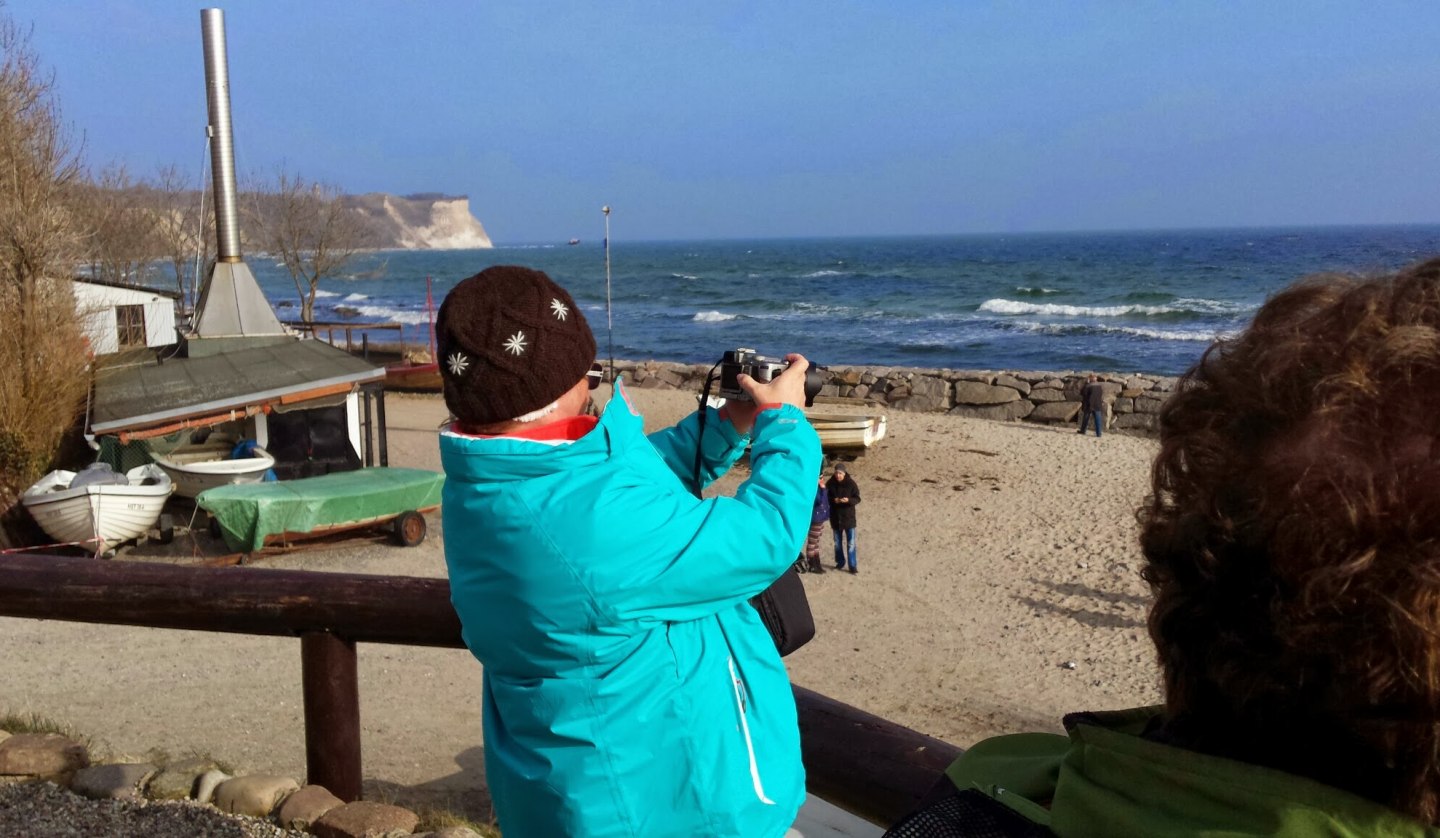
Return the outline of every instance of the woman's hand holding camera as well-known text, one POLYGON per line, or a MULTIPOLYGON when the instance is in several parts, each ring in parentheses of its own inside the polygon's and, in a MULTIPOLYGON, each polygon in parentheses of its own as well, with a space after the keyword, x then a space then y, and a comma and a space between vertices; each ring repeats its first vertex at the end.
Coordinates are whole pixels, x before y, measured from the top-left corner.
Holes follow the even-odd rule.
POLYGON ((749 375, 743 373, 737 376, 736 382, 750 397, 754 406, 779 403, 792 405, 803 409, 805 402, 805 383, 809 362, 800 354, 793 353, 784 356, 790 364, 784 371, 769 382, 761 383, 756 381, 749 375))

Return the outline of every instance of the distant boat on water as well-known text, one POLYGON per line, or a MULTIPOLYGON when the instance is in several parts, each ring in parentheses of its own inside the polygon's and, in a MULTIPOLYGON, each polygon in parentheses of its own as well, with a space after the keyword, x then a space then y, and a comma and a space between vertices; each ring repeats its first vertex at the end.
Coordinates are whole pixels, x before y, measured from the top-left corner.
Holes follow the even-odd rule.
POLYGON ((568 244, 572 246, 577 245, 581 242, 578 238, 572 238, 568 240, 568 244))

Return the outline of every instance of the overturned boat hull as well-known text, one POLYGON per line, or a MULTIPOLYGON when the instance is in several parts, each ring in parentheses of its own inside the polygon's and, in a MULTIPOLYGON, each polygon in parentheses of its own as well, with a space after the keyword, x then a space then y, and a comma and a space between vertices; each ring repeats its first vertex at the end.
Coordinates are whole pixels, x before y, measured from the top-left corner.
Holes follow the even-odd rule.
POLYGON ((845 414, 807 414, 819 437, 822 449, 829 450, 865 450, 873 446, 885 437, 887 430, 887 417, 883 415, 845 414))

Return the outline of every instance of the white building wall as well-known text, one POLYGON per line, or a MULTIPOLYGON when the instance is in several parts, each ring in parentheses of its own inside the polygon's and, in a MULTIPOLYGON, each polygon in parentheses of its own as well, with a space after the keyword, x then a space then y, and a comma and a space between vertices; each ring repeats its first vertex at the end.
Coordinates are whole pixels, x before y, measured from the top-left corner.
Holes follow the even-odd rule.
POLYGON ((81 316, 86 334, 96 355, 119 352, 116 306, 144 305, 146 345, 151 348, 171 345, 176 342, 174 303, 171 298, 142 289, 122 288, 76 281, 72 283, 77 311, 81 316))

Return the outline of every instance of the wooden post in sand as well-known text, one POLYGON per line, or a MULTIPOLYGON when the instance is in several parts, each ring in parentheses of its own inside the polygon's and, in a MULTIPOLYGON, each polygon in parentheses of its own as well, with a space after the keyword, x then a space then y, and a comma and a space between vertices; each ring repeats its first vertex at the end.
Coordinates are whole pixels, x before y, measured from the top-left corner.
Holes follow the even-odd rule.
POLYGON ((302 679, 308 783, 323 786, 342 801, 353 802, 361 797, 362 764, 360 742, 359 692, 355 643, 327 632, 312 632, 301 635, 302 679))

